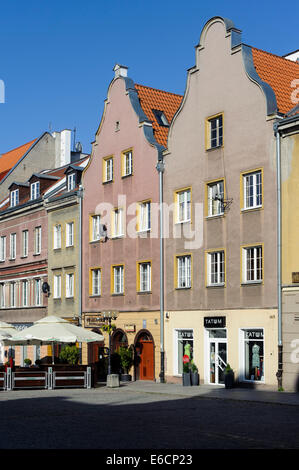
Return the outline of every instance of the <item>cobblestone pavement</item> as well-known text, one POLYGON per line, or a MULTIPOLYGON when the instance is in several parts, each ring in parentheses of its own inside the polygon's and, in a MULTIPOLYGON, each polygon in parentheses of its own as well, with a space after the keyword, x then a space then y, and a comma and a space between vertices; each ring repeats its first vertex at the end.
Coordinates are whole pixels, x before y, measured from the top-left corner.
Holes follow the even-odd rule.
POLYGON ((199 387, 201 394, 188 390, 181 386, 167 387, 168 384, 143 384, 133 383, 113 390, 101 385, 92 390, 69 389, 49 391, 45 390, 0 392, 0 448, 5 449, 299 449, 299 406, 264 400, 248 401, 247 397, 231 399, 229 395, 223 396, 224 390, 210 390, 199 387))

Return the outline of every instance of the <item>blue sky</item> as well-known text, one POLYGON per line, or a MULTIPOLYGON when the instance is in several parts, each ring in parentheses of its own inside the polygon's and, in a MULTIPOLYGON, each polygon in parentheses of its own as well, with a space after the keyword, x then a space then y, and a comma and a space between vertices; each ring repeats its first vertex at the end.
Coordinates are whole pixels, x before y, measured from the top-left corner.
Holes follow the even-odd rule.
POLYGON ((102 114, 108 86, 113 77, 113 65, 120 63, 129 67, 129 75, 135 82, 180 94, 184 94, 187 69, 193 66, 195 61, 195 46, 198 42, 201 30, 207 20, 215 15, 230 18, 242 32, 243 42, 281 56, 299 48, 298 33, 299 2, 288 3, 288 7, 284 8, 284 2, 253 0, 247 3, 233 0, 206 2, 199 0, 149 0, 26 0, 10 0, 1 4, 0 29, 0 78, 5 84, 5 103, 0 105, 0 154, 35 138, 52 126, 52 130, 77 129, 77 139, 82 142, 84 151, 89 152, 102 114))

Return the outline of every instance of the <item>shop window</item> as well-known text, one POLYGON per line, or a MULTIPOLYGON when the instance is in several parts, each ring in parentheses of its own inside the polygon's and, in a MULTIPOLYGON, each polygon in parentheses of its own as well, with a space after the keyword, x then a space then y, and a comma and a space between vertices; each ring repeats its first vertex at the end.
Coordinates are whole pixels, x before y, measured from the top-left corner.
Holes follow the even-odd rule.
POLYGON ((250 381, 255 381, 264 382, 264 336, 263 329, 249 329, 247 330, 243 330, 243 344, 244 366, 244 379, 250 381))
POLYGON ((177 340, 177 355, 175 367, 175 374, 183 374, 183 356, 188 355, 191 361, 193 358, 193 330, 176 330, 177 340))

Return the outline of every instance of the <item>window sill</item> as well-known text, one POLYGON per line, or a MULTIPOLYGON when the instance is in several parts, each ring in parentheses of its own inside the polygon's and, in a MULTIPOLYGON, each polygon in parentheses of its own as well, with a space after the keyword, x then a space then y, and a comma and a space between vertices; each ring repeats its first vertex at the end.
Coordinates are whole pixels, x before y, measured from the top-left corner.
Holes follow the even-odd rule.
POLYGON ((176 221, 175 224, 176 225, 181 225, 187 223, 191 224, 191 219, 187 219, 189 220, 180 221, 176 221))
POLYGON ((213 147, 206 148, 205 150, 208 152, 219 149, 223 148, 223 144, 213 147))
POLYGON ((248 208, 243 208, 241 209, 241 213, 243 213, 255 211, 259 211, 263 209, 263 206, 258 206, 254 207, 248 208))
POLYGON ((206 216, 206 219, 209 220, 221 218, 224 218, 225 214, 224 213, 220 213, 222 214, 210 215, 206 216))
POLYGON ((42 254, 40 253, 33 253, 33 256, 37 257, 35 256, 40 256, 42 254))
POLYGON ((147 229, 143 230, 137 231, 137 235, 139 236, 143 236, 146 235, 151 232, 151 229, 147 229))
POLYGON ((114 297, 124 296, 124 293, 112 293, 111 295, 114 297))
POLYGON ((137 291, 137 295, 143 295, 152 294, 152 291, 137 291))
POLYGON ((131 174, 123 175, 120 177, 123 179, 127 179, 125 178, 132 177, 133 176, 132 172, 131 174))
POLYGON ((206 285, 206 288, 221 288, 226 287, 225 284, 226 283, 221 283, 217 284, 214 284, 206 285))
POLYGON ((125 238, 125 235, 118 235, 111 237, 111 240, 121 239, 125 238))
POLYGON ((61 297, 53 297, 53 300, 56 301, 61 301, 61 297))
POLYGON ((243 282, 242 281, 241 286, 252 286, 263 285, 263 281, 253 281, 251 282, 243 282))
POLYGON ((191 289, 191 285, 190 287, 176 287, 175 290, 180 290, 178 291, 185 290, 190 290, 191 289))
POLYGON ((28 255, 23 255, 25 256, 21 256, 20 259, 24 259, 28 257, 28 255))
POLYGON ((53 248, 53 251, 56 252, 57 252, 61 251, 61 247, 59 248, 53 248))
POLYGON ((74 296, 68 296, 70 297, 65 297, 66 300, 74 300, 74 296))
POLYGON ((12 261, 16 261, 16 258, 10 258, 7 260, 12 261))
POLYGON ((103 181, 102 183, 103 185, 107 185, 113 183, 113 180, 108 180, 110 181, 103 181))
POLYGON ((101 298, 101 294, 90 294, 89 297, 92 298, 101 298))
POLYGON ((74 245, 69 245, 65 247, 66 249, 70 248, 74 248, 74 245))

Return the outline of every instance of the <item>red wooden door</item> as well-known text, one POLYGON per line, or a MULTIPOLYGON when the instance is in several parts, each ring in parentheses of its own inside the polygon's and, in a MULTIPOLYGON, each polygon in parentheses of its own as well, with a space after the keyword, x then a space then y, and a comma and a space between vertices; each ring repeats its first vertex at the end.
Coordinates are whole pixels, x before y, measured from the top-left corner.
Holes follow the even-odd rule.
POLYGON ((140 372, 139 376, 140 380, 154 380, 154 346, 152 341, 148 340, 140 340, 141 349, 139 370, 140 372))

